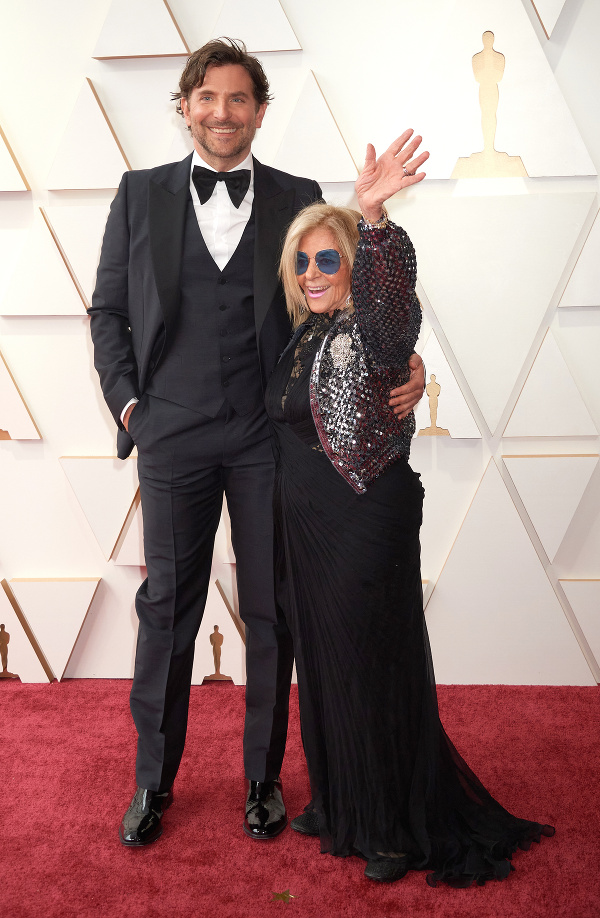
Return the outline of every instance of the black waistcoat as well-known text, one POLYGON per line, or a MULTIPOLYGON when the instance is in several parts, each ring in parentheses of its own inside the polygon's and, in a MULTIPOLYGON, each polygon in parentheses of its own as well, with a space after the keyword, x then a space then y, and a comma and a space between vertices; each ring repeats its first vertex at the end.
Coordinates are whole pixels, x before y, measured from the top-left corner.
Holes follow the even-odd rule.
POLYGON ((191 197, 187 209, 181 275, 181 298, 177 325, 157 368, 146 387, 147 392, 212 417, 216 415, 226 400, 240 416, 249 412, 263 401, 254 317, 253 278, 255 223, 253 211, 237 248, 222 272, 207 249, 199 228, 191 197))

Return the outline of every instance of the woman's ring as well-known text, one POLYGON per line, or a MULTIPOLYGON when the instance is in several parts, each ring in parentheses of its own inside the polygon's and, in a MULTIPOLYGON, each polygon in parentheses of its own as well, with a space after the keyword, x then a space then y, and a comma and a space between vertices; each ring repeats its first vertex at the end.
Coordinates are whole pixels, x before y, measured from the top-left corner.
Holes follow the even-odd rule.
POLYGON ((405 176, 412 176, 416 173, 412 172, 409 172, 406 167, 406 165, 403 165, 403 171, 405 176))

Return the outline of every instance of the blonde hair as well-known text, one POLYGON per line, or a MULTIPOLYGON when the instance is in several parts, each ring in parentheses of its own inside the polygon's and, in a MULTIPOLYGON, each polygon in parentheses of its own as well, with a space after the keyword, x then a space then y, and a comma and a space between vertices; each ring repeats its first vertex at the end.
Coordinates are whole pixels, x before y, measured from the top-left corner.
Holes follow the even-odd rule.
POLYGON ((289 227, 285 240, 280 261, 279 272, 283 285, 288 312, 294 328, 303 322, 310 314, 296 274, 296 258, 301 238, 309 232, 318 228, 326 228, 333 234, 340 252, 346 259, 351 273, 359 237, 357 225, 361 215, 350 208, 319 203, 310 205, 298 213, 289 227))

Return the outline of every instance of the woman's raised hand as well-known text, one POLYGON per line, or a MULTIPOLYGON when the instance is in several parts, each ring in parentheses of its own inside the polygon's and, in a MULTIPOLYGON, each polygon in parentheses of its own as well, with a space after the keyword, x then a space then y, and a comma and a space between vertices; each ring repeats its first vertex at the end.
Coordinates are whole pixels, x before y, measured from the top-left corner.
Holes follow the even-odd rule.
POLYGON ((409 129, 397 138, 378 159, 372 144, 367 145, 365 164, 355 183, 355 189, 361 211, 369 222, 377 222, 381 217, 384 202, 404 188, 422 181, 426 173, 417 171, 429 157, 428 151, 415 155, 423 139, 420 135, 413 136, 413 130, 409 129))

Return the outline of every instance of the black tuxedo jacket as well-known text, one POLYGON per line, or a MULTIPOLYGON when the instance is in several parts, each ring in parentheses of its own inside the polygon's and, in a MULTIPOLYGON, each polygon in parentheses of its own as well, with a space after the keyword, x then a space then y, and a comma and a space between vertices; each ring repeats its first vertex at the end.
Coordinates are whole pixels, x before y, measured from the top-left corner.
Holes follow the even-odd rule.
MULTIPOLYGON (((128 401, 141 396, 162 354, 168 349, 171 335, 176 323, 180 300, 180 274, 184 227, 188 200, 191 163, 191 155, 181 162, 125 173, 111 208, 104 237, 90 313, 95 366, 99 374, 103 394, 119 428, 117 444, 119 458, 127 458, 134 443, 121 424, 120 415, 128 401)), ((261 164, 254 158, 254 210, 255 214, 254 303, 257 342, 264 385, 290 336, 290 326, 277 270, 285 230, 297 212, 308 204, 321 199, 321 190, 316 182, 292 176, 261 164)))

